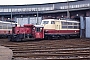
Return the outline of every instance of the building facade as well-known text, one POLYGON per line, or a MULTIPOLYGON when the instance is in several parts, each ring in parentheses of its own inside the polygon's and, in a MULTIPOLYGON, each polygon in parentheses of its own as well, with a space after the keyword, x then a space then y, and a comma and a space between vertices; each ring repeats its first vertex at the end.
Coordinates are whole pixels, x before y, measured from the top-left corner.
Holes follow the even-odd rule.
POLYGON ((90 0, 83 0, 81 1, 75 1, 63 2, 51 3, 43 4, 39 4, 25 5, 0 5, 0 20, 9 21, 15 21, 19 23, 20 25, 29 24, 40 24, 41 20, 44 19, 52 18, 55 19, 67 18, 67 14, 68 16, 67 12, 69 12, 70 18, 72 19, 76 17, 76 16, 80 16, 78 17, 83 16, 90 16, 90 0))

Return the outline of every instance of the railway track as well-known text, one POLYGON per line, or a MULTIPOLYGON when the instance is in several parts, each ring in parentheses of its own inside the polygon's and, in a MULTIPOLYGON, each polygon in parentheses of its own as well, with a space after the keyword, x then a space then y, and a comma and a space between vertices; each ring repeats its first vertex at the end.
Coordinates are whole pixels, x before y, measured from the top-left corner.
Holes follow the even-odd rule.
POLYGON ((7 47, 10 47, 8 48, 12 49, 13 53, 13 57, 14 59, 12 60, 36 60, 34 59, 45 60, 43 59, 48 60, 61 60, 59 59, 64 60, 68 60, 66 59, 71 60, 81 60, 79 59, 84 60, 90 60, 90 40, 88 39, 74 39, 60 40, 48 40, 34 41, 19 42, 10 42, 6 39, 1 39, 0 41, 0 45, 7 47))

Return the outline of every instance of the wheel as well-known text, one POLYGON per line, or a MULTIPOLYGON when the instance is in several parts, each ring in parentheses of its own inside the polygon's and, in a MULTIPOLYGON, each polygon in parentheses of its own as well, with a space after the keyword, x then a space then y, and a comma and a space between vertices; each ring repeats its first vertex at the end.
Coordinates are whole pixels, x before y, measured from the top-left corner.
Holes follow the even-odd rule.
POLYGON ((71 37, 68 35, 66 35, 65 38, 68 39, 71 37))
POLYGON ((17 37, 18 38, 15 38, 16 43, 17 42, 21 42, 23 40, 21 39, 17 37))
POLYGON ((9 41, 12 41, 12 38, 9 38, 9 41))
POLYGON ((10 41, 12 41, 12 36, 10 34, 8 37, 9 42, 10 41))

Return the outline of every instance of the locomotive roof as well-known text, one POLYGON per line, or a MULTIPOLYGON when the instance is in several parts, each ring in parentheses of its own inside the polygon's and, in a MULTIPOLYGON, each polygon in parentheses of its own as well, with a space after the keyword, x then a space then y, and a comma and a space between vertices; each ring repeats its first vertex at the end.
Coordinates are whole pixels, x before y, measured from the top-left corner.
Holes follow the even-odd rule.
POLYGON ((18 24, 16 22, 12 22, 4 21, 0 21, 0 23, 4 23, 11 24, 18 24))
POLYGON ((62 20, 54 19, 45 19, 41 21, 60 21, 71 22, 75 22, 79 23, 79 21, 72 20, 66 19, 62 20))
POLYGON ((36 27, 43 27, 45 26, 39 25, 33 25, 36 27))
POLYGON ((31 24, 25 24, 24 27, 30 27, 34 25, 31 24))
POLYGON ((43 20, 48 21, 56 20, 58 19, 45 19, 43 20))

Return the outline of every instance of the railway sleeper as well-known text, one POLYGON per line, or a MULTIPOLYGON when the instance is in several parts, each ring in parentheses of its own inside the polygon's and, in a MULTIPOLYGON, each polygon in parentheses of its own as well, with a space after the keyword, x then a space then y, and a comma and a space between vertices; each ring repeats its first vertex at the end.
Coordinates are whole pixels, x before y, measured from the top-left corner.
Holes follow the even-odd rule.
POLYGON ((75 54, 16 54, 12 56, 15 57, 36 57, 34 56, 39 57, 56 57, 61 58, 59 57, 68 58, 73 58, 71 57, 76 58, 77 57, 78 58, 82 58, 80 57, 85 58, 90 57, 87 55, 88 56, 84 55, 80 54, 81 55, 75 54))

